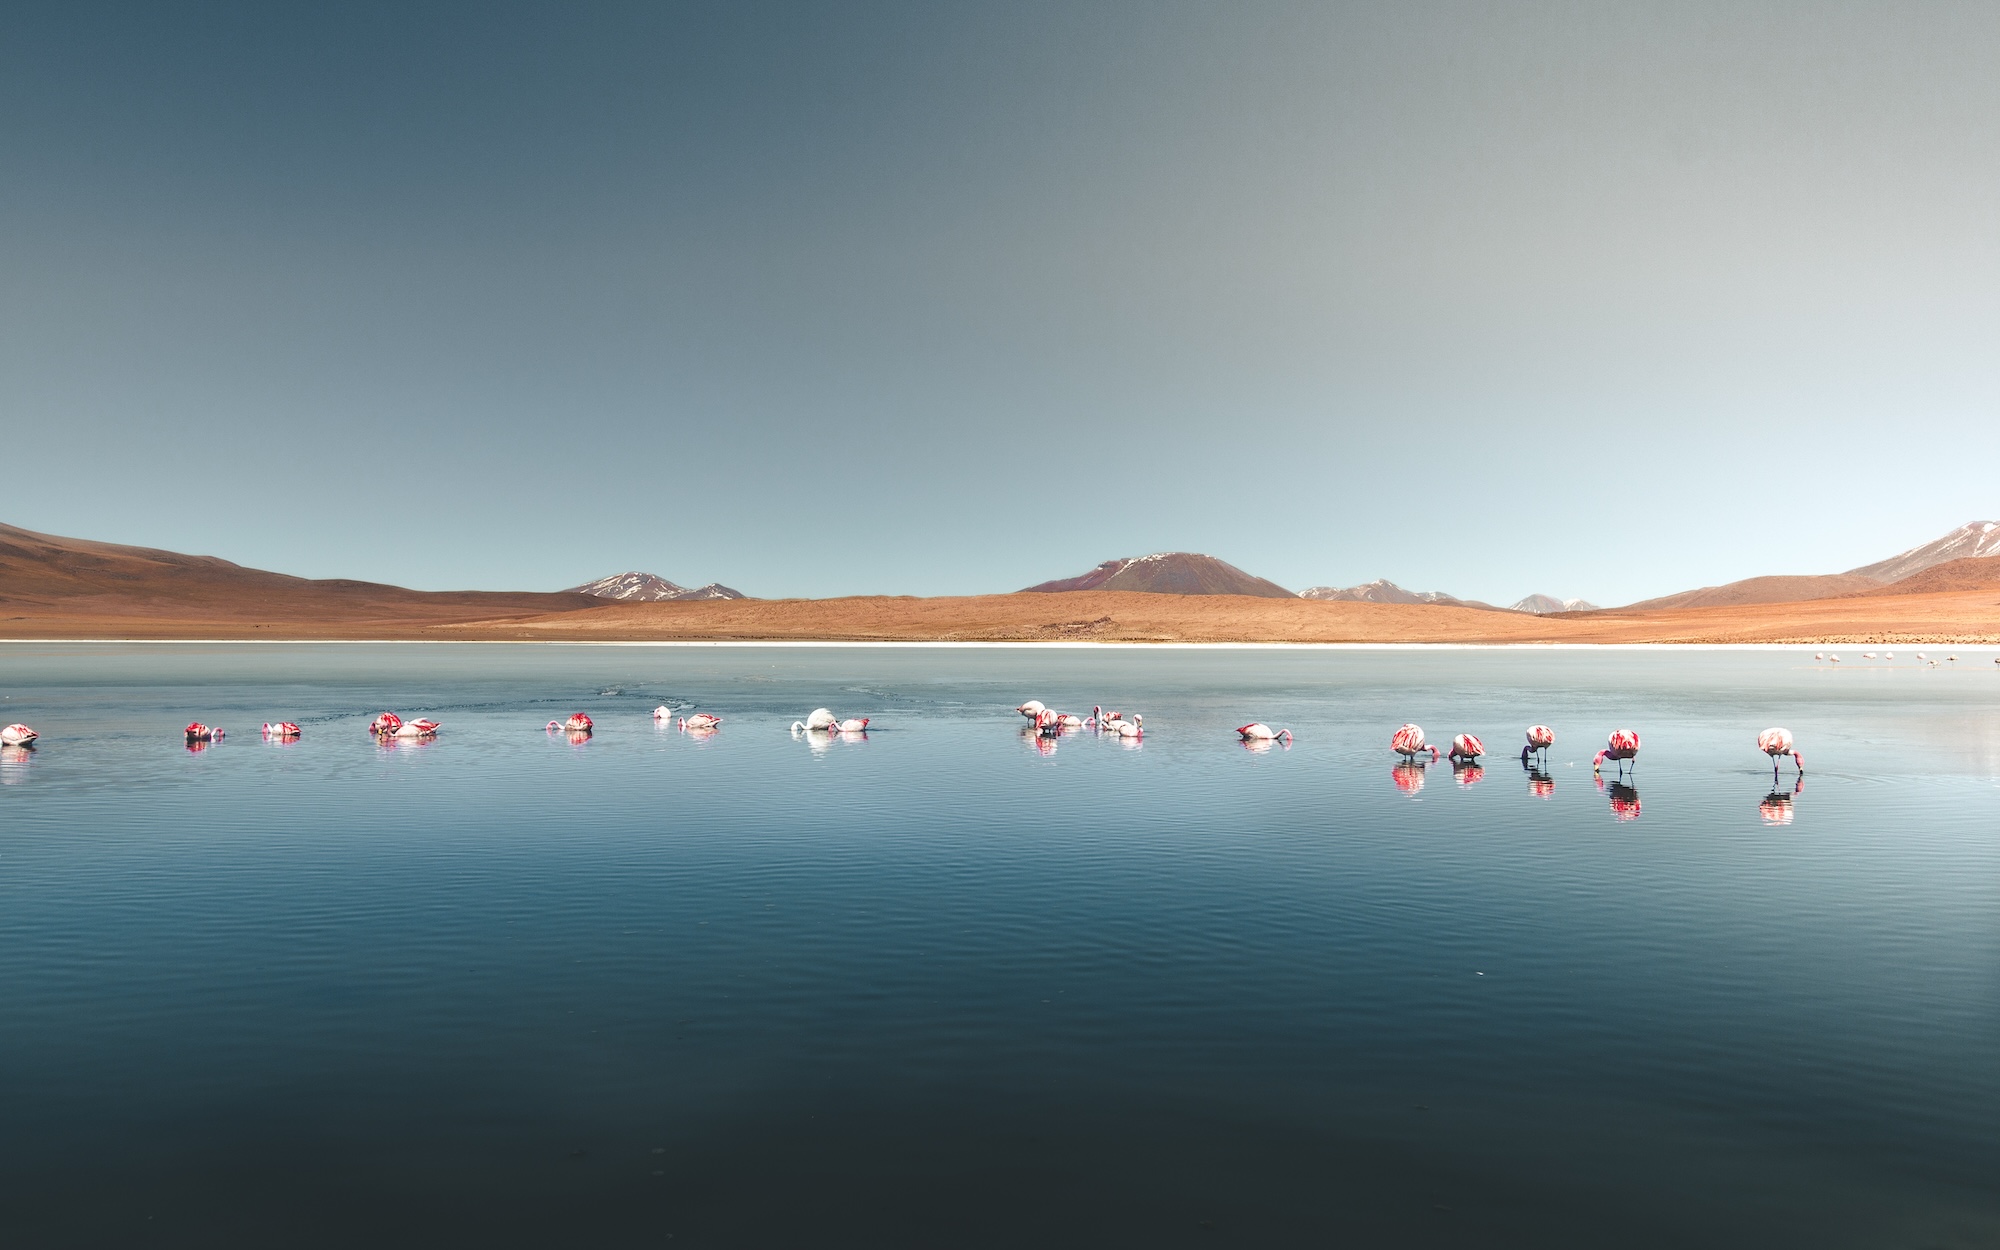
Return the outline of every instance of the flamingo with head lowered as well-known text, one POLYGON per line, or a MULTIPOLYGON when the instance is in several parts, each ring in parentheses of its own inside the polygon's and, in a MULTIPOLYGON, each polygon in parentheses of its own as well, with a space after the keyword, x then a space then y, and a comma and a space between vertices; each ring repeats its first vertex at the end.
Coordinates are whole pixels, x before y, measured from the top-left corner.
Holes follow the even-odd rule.
POLYGON ((299 737, 302 731, 299 725, 293 722, 277 722, 273 723, 264 723, 262 727, 262 736, 267 739, 290 739, 299 737))
POLYGON ((804 731, 831 731, 839 725, 839 719, 829 709, 822 707, 812 711, 804 721, 793 721, 791 729, 794 734, 804 731))
POLYGON ((866 731, 870 718, 849 718, 835 722, 833 728, 843 733, 862 733, 866 731))
POLYGON ((1454 766, 1474 765, 1485 752, 1482 741, 1474 735, 1464 733, 1455 736, 1447 754, 1454 766))
POLYGON ((1045 709, 1045 705, 1041 701, 1031 699, 1018 706, 1015 711, 1033 722, 1045 709))
POLYGON ((1135 714, 1128 720, 1118 720, 1100 725, 1100 732, 1114 737, 1135 739, 1143 737, 1143 716, 1135 714))
POLYGON ((1758 748, 1773 760, 1774 780, 1777 775, 1779 757, 1786 756, 1793 758, 1798 775, 1802 777, 1803 771, 1802 757, 1795 749, 1793 736, 1789 730, 1777 727, 1762 730, 1757 739, 1758 748))
POLYGON ((1432 763, 1437 760, 1439 753, 1436 748, 1426 746, 1424 730, 1413 723, 1406 723, 1396 731, 1392 738, 1392 750, 1405 758, 1406 762, 1414 762, 1415 758, 1428 750, 1432 763))
POLYGON ((1526 742, 1521 757, 1523 764, 1527 763, 1531 754, 1545 755, 1549 747, 1553 745, 1555 738, 1553 729, 1544 725, 1533 725, 1526 730, 1526 742))
POLYGON ((0 745, 11 747, 29 747, 39 738, 38 732, 25 724, 16 723, 0 728, 0 745))
POLYGON ((403 725, 402 718, 393 712, 385 712, 378 715, 370 724, 370 733, 378 736, 393 734, 403 725))
POLYGON ((1288 744, 1292 741, 1293 736, 1288 729, 1275 729, 1261 722, 1255 722, 1239 727, 1236 731, 1243 741, 1282 741, 1288 744))
POLYGON ((706 731, 715 729, 722 723, 720 717, 705 713, 698 713, 680 719, 679 726, 683 731, 706 731))
POLYGON ((1635 731, 1622 729, 1613 732, 1609 735, 1607 747, 1598 753, 1592 762, 1594 771, 1600 770, 1603 760, 1610 759, 1622 765, 1627 762, 1635 760, 1640 748, 1640 737, 1635 731))
POLYGON ((422 717, 400 723, 394 731, 386 736, 402 740, 426 739, 434 738, 441 727, 439 723, 422 717))
POLYGON ((225 731, 219 727, 213 727, 197 722, 192 722, 185 728, 185 736, 187 741, 193 743, 199 742, 203 743, 221 740, 225 735, 225 731))

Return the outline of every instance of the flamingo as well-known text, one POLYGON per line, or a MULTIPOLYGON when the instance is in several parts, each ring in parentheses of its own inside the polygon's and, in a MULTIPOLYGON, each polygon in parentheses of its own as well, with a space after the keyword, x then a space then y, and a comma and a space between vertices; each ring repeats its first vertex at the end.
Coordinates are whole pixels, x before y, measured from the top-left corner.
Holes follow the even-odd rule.
POLYGON ((832 727, 843 733, 864 733, 869 723, 869 718, 849 718, 838 722, 832 727))
POLYGON ((573 733, 579 733, 589 734, 594 732, 594 722, 586 713, 578 712, 571 715, 563 724, 563 728, 573 733))
POLYGON ((1786 756, 1793 758, 1798 775, 1802 776, 1803 770, 1802 756, 1795 751, 1793 735, 1788 729, 1774 727, 1762 731, 1757 738, 1758 748, 1772 758, 1775 779, 1777 774, 1779 757, 1786 756))
POLYGON ((370 727, 370 733, 379 736, 395 733, 403 724, 402 718, 393 712, 383 712, 372 721, 370 727))
POLYGON ((1057 712, 1058 723, 1065 729, 1083 728, 1087 723, 1086 719, 1066 712, 1057 712))
POLYGON ((192 722, 185 728, 185 736, 187 741, 193 743, 203 743, 221 740, 225 735, 223 728, 207 726, 199 722, 192 722))
POLYGON ((1485 753, 1482 740, 1472 734, 1459 734, 1454 737, 1448 756, 1455 767, 1463 765, 1476 765, 1479 757, 1485 753))
POLYGON ((664 705, 660 705, 653 710, 652 716, 655 721, 670 721, 674 718, 671 709, 664 705))
POLYGON ((1086 723, 1102 728, 1107 727, 1109 723, 1117 722, 1122 719, 1121 713, 1115 710, 1107 712, 1099 706, 1093 706, 1092 715, 1086 723))
MULTIPOLYGON (((1838 654, 1829 655, 1829 662, 1836 665, 1842 662, 1838 654)), ((1920 654, 1919 658, 1922 658, 1920 654)))
POLYGON ((1046 707, 1037 712, 1033 720, 1035 729, 1042 737, 1054 737, 1060 735, 1063 729, 1060 714, 1046 707))
POLYGON ((683 730, 704 731, 716 729, 721 724, 721 718, 708 713, 697 713, 691 716, 681 718, 678 726, 683 730))
POLYGON ((441 727, 440 723, 424 718, 418 718, 405 722, 401 722, 393 732, 387 736, 404 740, 434 738, 441 727))
POLYGON ((1131 719, 1114 721, 1102 727, 1104 732, 1118 738, 1139 738, 1143 736, 1143 717, 1135 713, 1131 719))
POLYGON ((0 745, 11 747, 26 747, 32 745, 39 737, 37 732, 25 724, 16 723, 0 728, 0 745))
POLYGON ((1526 731, 1526 742, 1521 757, 1523 764, 1527 763, 1531 754, 1539 754, 1545 756, 1547 751, 1553 744, 1555 737, 1553 729, 1545 725, 1532 725, 1526 731))
POLYGON ((1272 741, 1281 740, 1288 744, 1292 741, 1293 734, 1287 729, 1274 729, 1260 722, 1255 722, 1239 727, 1236 731, 1244 741, 1272 741))
POLYGON ((804 731, 827 731, 837 727, 838 719, 829 709, 822 707, 812 711, 804 721, 794 721, 791 727, 793 733, 804 731))
POLYGON ((301 729, 299 725, 293 722, 263 723, 262 734, 265 739, 285 739, 296 738, 301 735, 301 729))
POLYGON ((1428 750, 1431 756, 1431 762, 1435 762, 1439 754, 1435 747, 1427 747, 1423 730, 1413 723, 1406 723, 1396 731, 1392 738, 1392 751, 1403 756, 1407 762, 1413 762, 1417 756, 1428 750))
POLYGON ((1612 732, 1609 736, 1607 747, 1596 755, 1593 761, 1593 771, 1599 770, 1603 761, 1608 758, 1621 763, 1635 760, 1640 748, 1640 737, 1635 731, 1621 729, 1612 732))
POLYGON ((1045 705, 1041 701, 1031 699, 1018 706, 1015 711, 1033 722, 1045 709, 1045 705))

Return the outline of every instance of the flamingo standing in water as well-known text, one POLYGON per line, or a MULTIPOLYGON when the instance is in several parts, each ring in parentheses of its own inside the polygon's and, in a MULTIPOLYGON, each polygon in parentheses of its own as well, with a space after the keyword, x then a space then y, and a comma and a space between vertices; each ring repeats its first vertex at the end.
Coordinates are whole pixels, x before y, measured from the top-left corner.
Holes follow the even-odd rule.
POLYGON ((1117 720, 1101 726, 1102 731, 1114 737, 1125 738, 1141 738, 1143 734, 1143 717, 1135 713, 1130 720, 1117 720))
POLYGON ((1435 747, 1427 747, 1423 729, 1413 723, 1406 723, 1396 731, 1392 738, 1392 750, 1405 758, 1406 762, 1414 762, 1415 758, 1428 750, 1431 757, 1431 762, 1435 762, 1439 754, 1435 747))
POLYGON ((1455 736, 1447 754, 1454 766, 1477 764, 1479 757, 1485 754, 1483 743, 1478 737, 1470 734, 1460 734, 1455 736))
POLYGON ((226 734, 222 728, 208 726, 199 722, 192 722, 185 729, 186 741, 193 743, 203 743, 221 740, 226 734))
POLYGON ((720 718, 711 714, 703 713, 697 713, 680 719, 679 726, 683 731, 706 731, 715 729, 722 723, 720 718))
POLYGON ((394 734, 403 724, 402 718, 393 712, 385 712, 380 714, 371 722, 370 729, 371 734, 378 736, 394 734))
POLYGON ((1635 731, 1621 729, 1612 732, 1609 736, 1607 747, 1598 753, 1592 762, 1594 771, 1600 770, 1602 762, 1607 759, 1618 762, 1622 767, 1625 762, 1635 760, 1640 748, 1640 737, 1635 731))
POLYGON ((563 724, 563 728, 572 733, 578 733, 589 734, 594 732, 594 723, 591 717, 581 711, 570 716, 563 724))
POLYGON ((1236 731, 1244 741, 1274 741, 1281 740, 1289 745, 1293 737, 1289 729, 1274 729, 1261 722, 1256 722, 1239 727, 1236 731))
POLYGON ((265 739, 287 739, 296 738, 301 735, 301 729, 299 725, 293 722, 263 723, 262 734, 265 739))
POLYGON ((1527 763, 1531 754, 1539 754, 1545 759, 1547 750, 1554 744, 1555 736, 1553 729, 1545 725, 1533 725, 1526 730, 1526 742, 1521 757, 1523 764, 1527 763))
POLYGON ((1107 728, 1112 724, 1122 720, 1122 714, 1115 710, 1107 712, 1099 706, 1093 706, 1092 715, 1085 723, 1100 728, 1107 728))
POLYGON ((1794 737, 1788 729, 1773 727, 1763 731, 1758 735, 1757 742, 1758 748, 1772 758, 1775 779, 1778 772, 1778 760, 1782 755, 1793 758, 1798 775, 1803 776, 1803 758, 1794 750, 1794 737))
POLYGON ((435 737, 441 727, 440 723, 424 718, 419 718, 404 722, 400 722, 395 730, 387 736, 400 740, 427 739, 435 737))
POLYGON ((838 718, 828 709, 823 707, 813 710, 804 721, 794 721, 791 727, 792 732, 796 733, 804 731, 830 731, 839 724, 838 718))
POLYGON ((0 745, 11 747, 27 747, 33 744, 39 737, 38 733, 26 724, 14 723, 0 729, 0 745))
POLYGON ((1041 701, 1031 699, 1018 706, 1015 710, 1030 721, 1035 721, 1045 709, 1045 705, 1041 701))
POLYGON ((843 733, 861 733, 866 731, 870 718, 850 718, 836 722, 833 728, 843 733))

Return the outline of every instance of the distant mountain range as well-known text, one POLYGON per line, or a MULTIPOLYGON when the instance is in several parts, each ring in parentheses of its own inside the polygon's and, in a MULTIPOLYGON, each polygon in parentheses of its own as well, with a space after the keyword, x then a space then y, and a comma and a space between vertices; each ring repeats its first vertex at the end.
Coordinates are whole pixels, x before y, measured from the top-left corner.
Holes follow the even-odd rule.
POLYGON ((746 598, 744 594, 717 582, 691 589, 681 586, 655 574, 635 571, 605 577, 570 589, 565 592, 589 595, 598 598, 632 602, 709 600, 718 599, 731 600, 746 598))
POLYGON ((1025 588, 1024 593, 1045 593, 1092 590, 1125 591, 1189 595, 1243 595, 1268 598, 1294 598, 1299 596, 1273 582, 1257 577, 1212 556, 1195 553, 1165 552, 1145 556, 1110 560, 1077 577, 1049 581, 1025 588))
POLYGON ((1594 611, 1599 610, 1597 606, 1579 598, 1559 599, 1543 594, 1533 594, 1511 605, 1511 610, 1541 615, 1563 612, 1594 611))
POLYGON ((1344 601, 1395 604, 1429 604, 1471 607, 1493 610, 1494 605, 1476 601, 1468 601, 1437 591, 1412 592, 1384 578, 1372 582, 1349 587, 1315 586, 1299 592, 1301 598, 1326 601, 1344 601))

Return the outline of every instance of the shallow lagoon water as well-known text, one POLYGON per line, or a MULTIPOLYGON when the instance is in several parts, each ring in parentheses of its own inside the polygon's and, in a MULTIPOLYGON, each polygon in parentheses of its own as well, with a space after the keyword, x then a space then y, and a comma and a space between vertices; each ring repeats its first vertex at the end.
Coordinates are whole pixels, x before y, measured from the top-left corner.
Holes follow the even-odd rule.
POLYGON ((1018 1245, 1994 1245, 2000 1231, 2000 666, 1970 650, 1953 666, 1818 665, 1798 650, 887 648, 0 644, 0 716, 43 731, 41 749, 0 762, 0 1215, 14 1244, 1018 1245), (1009 709, 1024 698, 1143 711, 1142 746, 1071 734, 1044 755, 1009 709), (1481 734, 1495 753, 1477 779, 1440 764, 1398 784, 1386 741, 1400 722, 1481 734), (1594 784, 1589 756, 1617 726, 1645 737, 1630 794, 1594 784), (1754 734, 1775 723, 1795 731, 1810 772, 1774 790, 1754 734), (384 749, 364 729, 384 708, 444 722, 434 744, 384 749), (788 724, 817 705, 873 720, 865 740, 797 739, 788 724), (650 720, 656 703, 723 715, 721 731, 696 739, 650 720), (1534 721, 1560 735, 1542 783, 1513 758, 1534 721), (1294 730, 1291 749, 1245 751, 1230 731, 1252 718, 1294 730), (197 718, 229 729, 225 743, 190 753, 179 728, 197 718), (540 726, 580 709, 599 729, 581 745, 540 726), (258 723, 300 721, 298 743, 265 744, 258 723))

